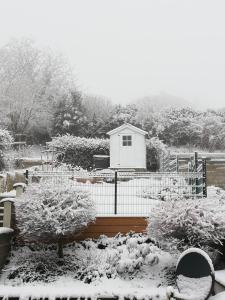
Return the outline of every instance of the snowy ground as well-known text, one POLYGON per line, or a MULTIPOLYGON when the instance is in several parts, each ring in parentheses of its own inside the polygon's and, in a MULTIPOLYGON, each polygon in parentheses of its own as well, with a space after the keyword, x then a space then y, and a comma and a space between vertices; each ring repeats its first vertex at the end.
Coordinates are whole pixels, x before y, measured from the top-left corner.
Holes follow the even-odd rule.
MULTIPOLYGON (((87 297, 94 299, 98 297, 108 297, 119 296, 121 300, 125 297, 132 299, 163 300, 167 299, 168 290, 172 290, 168 286, 174 285, 174 272, 177 259, 177 253, 172 255, 159 249, 156 244, 143 234, 130 234, 125 236, 118 235, 116 238, 110 238, 103 236, 96 240, 87 240, 79 243, 75 243, 65 246, 64 253, 64 259, 60 259, 56 257, 56 250, 54 246, 43 246, 31 245, 13 249, 10 260, 3 270, 0 279, 0 296, 11 297, 16 297, 20 296, 20 300, 24 300, 42 298, 46 297, 50 300, 59 297, 87 297)), ((198 291, 192 289, 192 291, 188 290, 191 299, 200 300, 201 296, 199 293, 197 298, 193 298, 198 291)), ((217 300, 224 299, 224 293, 209 298, 212 300, 217 300)), ((202 282, 198 282, 199 287, 202 282)))
POLYGON ((48 297, 65 296, 111 296, 115 295, 126 296, 132 295, 138 298, 155 299, 162 300, 166 299, 166 288, 169 283, 169 270, 173 272, 176 259, 169 254, 159 249, 147 236, 139 234, 135 234, 131 236, 118 236, 114 238, 108 238, 103 236, 97 240, 71 244, 65 247, 65 256, 63 260, 58 259, 55 255, 55 249, 44 249, 40 246, 22 247, 13 250, 10 262, 3 270, 0 280, 0 292, 12 296, 21 295, 23 300, 32 295, 33 297, 50 296, 48 297))

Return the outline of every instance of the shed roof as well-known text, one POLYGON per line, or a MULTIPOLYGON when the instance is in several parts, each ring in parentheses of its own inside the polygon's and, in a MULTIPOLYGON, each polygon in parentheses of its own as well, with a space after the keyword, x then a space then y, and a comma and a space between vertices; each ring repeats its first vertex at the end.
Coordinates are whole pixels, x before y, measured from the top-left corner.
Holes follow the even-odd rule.
POLYGON ((145 135, 147 134, 147 131, 145 131, 139 128, 128 123, 126 123, 106 133, 109 135, 112 135, 117 133, 123 130, 128 128, 129 129, 140 134, 145 135))

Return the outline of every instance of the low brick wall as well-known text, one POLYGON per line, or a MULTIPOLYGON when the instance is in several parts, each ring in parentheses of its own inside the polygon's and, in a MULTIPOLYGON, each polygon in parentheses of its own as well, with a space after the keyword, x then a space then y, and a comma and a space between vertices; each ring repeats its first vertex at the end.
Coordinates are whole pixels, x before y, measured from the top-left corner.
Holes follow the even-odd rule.
POLYGON ((13 234, 13 230, 8 228, 1 227, 0 230, 0 270, 4 265, 10 252, 11 244, 11 239, 13 234))

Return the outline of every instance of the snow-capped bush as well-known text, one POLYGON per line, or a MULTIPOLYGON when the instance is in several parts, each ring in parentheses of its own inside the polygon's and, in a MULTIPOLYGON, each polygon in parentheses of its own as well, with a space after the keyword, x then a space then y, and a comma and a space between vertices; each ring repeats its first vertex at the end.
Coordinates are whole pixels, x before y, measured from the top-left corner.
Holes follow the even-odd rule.
POLYGON ((164 246, 169 245, 170 247, 173 245, 182 249, 189 246, 212 248, 216 248, 223 242, 225 235, 225 201, 222 199, 211 198, 209 199, 203 199, 199 200, 195 199, 184 199, 177 201, 173 201, 163 202, 159 205, 153 208, 150 213, 148 229, 147 229, 149 236, 161 242, 164 246))
POLYGON ((100 154, 105 155, 109 155, 109 140, 105 139, 83 138, 67 134, 59 137, 55 137, 52 141, 48 143, 49 147, 53 147, 56 151, 57 155, 57 159, 61 162, 75 166, 79 166, 85 169, 93 168, 94 161, 93 160, 93 155, 100 154))
POLYGON ((11 145, 13 142, 13 138, 10 134, 8 130, 4 129, 0 129, 0 149, 2 150, 6 150, 11 147, 11 145))
POLYGON ((58 243, 59 247, 59 255, 62 256, 62 245, 66 238, 70 237, 79 232, 91 222, 95 220, 95 212, 94 205, 90 197, 89 192, 83 190, 79 190, 75 185, 69 184, 68 180, 62 181, 57 185, 47 180, 44 180, 37 184, 30 185, 22 196, 15 201, 16 215, 17 225, 20 232, 20 236, 26 241, 48 242, 58 243))
POLYGON ((186 182, 184 177, 176 175, 173 179, 173 177, 166 177, 162 176, 161 178, 157 179, 152 179, 151 183, 150 185, 148 180, 147 184, 143 186, 142 190, 137 192, 137 196, 141 198, 152 199, 164 201, 177 200, 181 200, 185 198, 189 198, 192 193, 192 187, 186 182))
POLYGON ((159 170, 160 164, 160 156, 167 153, 167 148, 165 144, 160 140, 156 137, 152 137, 154 138, 148 139, 146 141, 146 149, 147 165, 147 169, 151 171, 155 171, 159 170))
POLYGON ((0 129, 0 170, 2 170, 6 165, 7 164, 6 160, 8 160, 8 156, 7 158, 6 155, 5 151, 9 149, 10 149, 11 146, 13 142, 13 138, 10 134, 8 130, 4 129, 0 129))

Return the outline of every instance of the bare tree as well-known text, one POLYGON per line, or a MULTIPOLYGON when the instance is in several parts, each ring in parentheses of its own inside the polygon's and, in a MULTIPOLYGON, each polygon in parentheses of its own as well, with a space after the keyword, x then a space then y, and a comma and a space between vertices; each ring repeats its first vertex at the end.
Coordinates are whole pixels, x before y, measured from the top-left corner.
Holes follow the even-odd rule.
POLYGON ((104 97, 95 95, 84 95, 83 98, 83 104, 85 108, 86 112, 86 115, 89 121, 91 121, 95 115, 102 120, 107 120, 110 115, 110 114, 113 109, 113 105, 110 100, 104 97))
POLYGON ((62 57, 56 55, 47 49, 40 49, 36 47, 34 42, 30 40, 12 40, 7 45, 0 49, 0 105, 2 118, 10 130, 16 133, 21 132, 25 132, 31 127, 40 124, 50 128, 52 119, 52 106, 60 99, 61 95, 66 93, 73 85, 72 74, 62 57))

